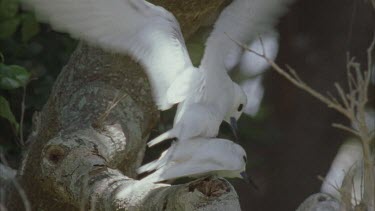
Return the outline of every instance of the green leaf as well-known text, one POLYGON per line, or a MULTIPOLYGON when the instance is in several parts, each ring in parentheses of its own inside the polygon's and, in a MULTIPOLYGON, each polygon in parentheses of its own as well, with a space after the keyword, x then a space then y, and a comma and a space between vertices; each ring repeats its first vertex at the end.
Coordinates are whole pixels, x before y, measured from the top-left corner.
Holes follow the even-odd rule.
POLYGON ((20 66, 14 65, 10 65, 0 64, 0 89, 13 89, 25 86, 27 83, 30 77, 30 73, 24 68, 20 66))
POLYGON ((19 1, 17 0, 0 0, 0 19, 6 19, 14 17, 17 14, 19 6, 19 1))
POLYGON ((2 53, 1 51, 0 54, 0 63, 4 63, 5 59, 3 54, 2 53))
POLYGON ((22 17, 21 34, 21 38, 23 42, 27 42, 28 41, 33 37, 39 33, 40 29, 39 24, 36 19, 34 15, 31 13, 24 13, 26 14, 22 14, 21 19, 22 17))
POLYGON ((8 102, 4 97, 0 96, 0 117, 7 119, 12 125, 12 126, 16 127, 15 128, 17 132, 19 129, 19 125, 15 118, 15 117, 12 112, 10 108, 10 106, 8 102))
POLYGON ((15 18, 4 20, 0 22, 0 39, 5 39, 11 37, 17 30, 18 26, 20 22, 20 18, 19 17, 15 17, 15 18))

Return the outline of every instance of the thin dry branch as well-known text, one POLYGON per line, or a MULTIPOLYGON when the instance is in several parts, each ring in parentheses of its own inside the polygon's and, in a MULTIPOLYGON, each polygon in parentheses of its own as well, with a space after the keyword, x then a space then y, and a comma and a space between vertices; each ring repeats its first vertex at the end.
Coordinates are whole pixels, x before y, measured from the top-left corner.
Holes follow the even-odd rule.
MULTIPOLYGON (((372 54, 375 44, 375 36, 368 49, 367 50, 368 61, 367 70, 363 71, 362 72, 360 64, 355 61, 355 58, 348 55, 347 66, 347 73, 349 89, 347 93, 338 83, 334 83, 341 102, 340 102, 329 93, 326 97, 306 84, 298 75, 295 70, 288 66, 286 71, 266 56, 264 51, 261 53, 254 51, 247 46, 233 39, 229 35, 227 36, 244 49, 257 55, 266 60, 273 69, 293 84, 316 98, 331 108, 337 111, 349 119, 352 125, 357 125, 358 129, 334 123, 332 126, 351 133, 360 139, 362 146, 364 158, 364 188, 363 197, 360 204, 366 204, 367 210, 374 211, 375 199, 375 187, 374 164, 372 156, 371 147, 373 139, 366 123, 366 104, 368 101, 368 91, 371 75, 371 69, 373 65, 372 60, 372 54)), ((259 38, 262 45, 262 40, 259 36, 259 38)))
MULTIPOLYGON (((330 184, 328 185, 330 186, 336 190, 337 192, 341 192, 340 189, 339 185, 337 184, 333 184, 329 182, 326 184, 330 184)), ((320 175, 317 176, 318 180, 319 180, 323 182, 327 182, 327 180, 323 177, 320 175)))
MULTIPOLYGON (((17 191, 21 199, 24 206, 25 211, 31 211, 31 205, 27 195, 25 191, 21 185, 17 180, 15 176, 16 173, 15 170, 14 170, 10 168, 6 159, 2 152, 0 152, 0 160, 4 165, 4 166, 0 168, 1 169, 9 171, 9 175, 4 175, 9 177, 7 178, 17 191)), ((0 210, 4 210, 2 209, 0 209, 0 210)))
POLYGON ((19 131, 20 143, 23 148, 25 144, 24 140, 23 127, 24 120, 25 108, 26 87, 27 85, 26 85, 22 87, 23 89, 22 95, 21 110, 20 124, 19 131))
POLYGON ((265 59, 270 65, 273 69, 289 81, 296 86, 307 92, 324 103, 329 107, 334 109, 341 113, 345 116, 350 119, 354 117, 343 107, 343 106, 332 101, 327 97, 324 96, 318 92, 313 89, 302 81, 301 80, 297 74, 293 69, 289 69, 290 73, 289 73, 283 69, 272 60, 265 56, 264 53, 259 53, 251 49, 245 45, 231 38, 231 39, 244 49, 257 55, 265 59))
POLYGON ((341 125, 343 124, 333 123, 332 126, 333 127, 346 131, 355 135, 358 137, 360 137, 360 134, 358 133, 359 132, 347 126, 341 125))
POLYGON ((95 129, 96 128, 103 130, 103 126, 104 122, 108 117, 109 115, 112 111, 118 104, 119 102, 125 98, 125 97, 129 95, 126 93, 120 96, 119 92, 114 98, 111 103, 110 103, 105 111, 98 117, 96 121, 92 123, 92 125, 95 129))

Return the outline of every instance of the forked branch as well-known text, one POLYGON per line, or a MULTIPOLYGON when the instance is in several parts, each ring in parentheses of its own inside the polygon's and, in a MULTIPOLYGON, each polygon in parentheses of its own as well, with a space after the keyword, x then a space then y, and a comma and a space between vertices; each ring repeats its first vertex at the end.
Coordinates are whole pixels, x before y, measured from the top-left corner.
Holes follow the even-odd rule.
MULTIPOLYGON (((367 70, 361 70, 360 64, 355 61, 355 58, 348 55, 347 60, 347 73, 349 90, 346 93, 339 83, 334 84, 338 94, 338 100, 329 93, 325 96, 309 86, 299 77, 295 70, 288 66, 286 71, 272 60, 267 57, 264 51, 264 47, 262 54, 251 49, 247 46, 231 38, 235 42, 244 49, 257 55, 265 59, 274 70, 297 87, 307 92, 329 107, 337 111, 346 117, 355 127, 351 127, 335 123, 332 126, 348 132, 358 137, 362 144, 364 159, 364 191, 362 200, 367 206, 368 210, 374 210, 375 198, 375 189, 374 164, 371 147, 374 140, 374 132, 370 131, 366 123, 366 105, 368 101, 368 91, 371 75, 371 68, 373 67, 372 54, 374 50, 375 42, 375 35, 374 38, 367 50, 367 70)), ((262 45, 262 39, 260 38, 262 45)))

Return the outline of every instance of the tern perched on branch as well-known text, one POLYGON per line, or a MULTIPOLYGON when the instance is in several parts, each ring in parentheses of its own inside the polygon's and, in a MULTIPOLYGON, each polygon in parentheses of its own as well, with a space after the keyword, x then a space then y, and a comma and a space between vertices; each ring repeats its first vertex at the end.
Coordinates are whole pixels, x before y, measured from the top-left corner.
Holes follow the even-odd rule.
POLYGON ((55 30, 68 33, 72 36, 107 50, 130 55, 142 64, 146 72, 152 87, 154 100, 161 111, 171 108, 175 104, 179 104, 172 129, 150 142, 149 147, 166 139, 175 137, 181 140, 188 140, 193 137, 215 137, 223 120, 231 124, 235 132, 236 128, 236 121, 240 116, 247 102, 246 96, 241 88, 231 80, 227 73, 225 61, 225 57, 238 47, 228 36, 240 42, 246 43, 267 26, 273 24, 284 5, 281 0, 234 0, 221 14, 213 32, 207 41, 205 53, 201 65, 197 68, 193 66, 188 54, 179 24, 173 15, 165 9, 142 0, 22 0, 25 6, 35 11, 39 20, 50 24, 55 30))
POLYGON ((245 150, 239 145, 229 140, 223 139, 196 138, 186 141, 173 142, 170 148, 163 152, 159 159, 140 167, 136 172, 141 173, 156 171, 141 180, 155 183, 182 177, 197 177, 207 175, 214 175, 231 178, 241 178, 247 180, 247 177, 245 171, 247 158, 245 150))
POLYGON ((240 59, 242 49, 233 40, 242 43, 247 43, 258 38, 258 35, 272 30, 278 19, 285 12, 288 5, 292 0, 233 0, 233 2, 223 10, 215 24, 214 28, 206 43, 205 52, 200 67, 197 69, 203 72, 204 78, 203 86, 204 92, 194 92, 192 97, 197 100, 191 101, 185 101, 179 104, 175 118, 173 128, 152 140, 147 145, 152 146, 167 139, 176 137, 182 140, 188 140, 193 137, 216 137, 217 135, 219 126, 223 119, 230 124, 237 140, 237 126, 236 122, 246 107, 247 100, 246 95, 242 89, 235 83, 230 80, 227 71, 236 66, 240 59), (209 104, 205 103, 191 103, 194 102, 210 102, 209 104), (197 95, 197 93, 202 93, 202 95, 197 95))

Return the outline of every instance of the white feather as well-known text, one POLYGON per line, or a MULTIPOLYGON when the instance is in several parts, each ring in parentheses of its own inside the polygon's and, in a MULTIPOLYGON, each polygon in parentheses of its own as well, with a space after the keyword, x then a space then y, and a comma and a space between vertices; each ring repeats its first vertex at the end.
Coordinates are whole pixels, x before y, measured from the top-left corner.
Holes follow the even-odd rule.
POLYGON ((354 177, 352 183, 353 189, 351 194, 353 202, 360 201, 362 193, 363 187, 360 186, 363 185, 361 170, 360 170, 363 158, 362 147, 358 140, 350 140, 342 144, 339 149, 336 156, 333 161, 329 170, 321 187, 321 192, 329 194, 333 196, 338 199, 340 199, 341 195, 338 191, 341 187, 344 180, 346 174, 350 172, 351 170, 355 170, 354 177))
MULTIPOLYGON (((245 51, 241 57, 239 66, 242 74, 252 77, 261 74, 270 67, 269 63, 263 58, 249 51, 245 51)), ((278 52, 278 34, 275 32, 270 32, 260 35, 261 39, 256 39, 252 41, 248 47, 252 50, 259 53, 263 53, 263 49, 267 57, 272 60, 275 60, 278 52)))
POLYGON ((157 170, 141 180, 154 183, 182 177, 195 177, 203 175, 216 175, 226 177, 237 177, 241 178, 240 173, 244 171, 246 166, 246 153, 241 146, 238 145, 231 141, 224 139, 195 138, 188 141, 183 141, 175 142, 169 149, 164 152, 159 159, 139 168, 137 172, 140 173, 149 172, 155 170, 157 170))
MULTIPOLYGON (((280 16, 286 12, 287 7, 292 0, 235 0, 223 10, 215 24, 214 29, 207 41, 205 53, 200 67, 206 70, 215 72, 220 71, 226 71, 225 67, 226 67, 225 63, 227 63, 228 68, 233 67, 234 63, 238 62, 239 58, 227 58, 230 57, 234 57, 233 52, 238 52, 239 47, 233 40, 241 43, 246 44, 255 39, 259 35, 269 31, 273 28, 280 16)), ((234 53, 239 56, 241 54, 234 53)))
MULTIPOLYGON (((170 130, 168 138, 173 134, 178 138, 184 140, 198 136, 205 137, 213 137, 217 136, 220 124, 222 120, 229 122, 231 117, 239 118, 243 110, 238 111, 239 105, 246 107, 247 100, 244 91, 237 84, 233 83, 227 73, 228 68, 232 68, 239 60, 241 49, 232 39, 245 44, 258 37, 257 35, 271 30, 278 19, 286 10, 287 4, 293 0, 234 0, 230 5, 226 7, 220 15, 206 43, 206 49, 199 69, 204 75, 203 87, 202 91, 198 90, 191 92, 193 96, 189 96, 186 98, 193 98, 179 104, 174 123, 174 127, 170 130), (210 112, 191 114, 191 106, 195 103, 200 103, 206 106, 214 113, 215 118, 210 118, 210 112), (188 128, 193 131, 187 136, 177 131, 184 131, 188 128), (209 131, 202 122, 197 120, 205 118, 211 121, 202 121, 208 124, 209 131), (193 125, 187 126, 189 123, 193 123, 193 125)), ((152 146, 162 141, 163 137, 159 137, 152 141, 147 145, 152 146)))
MULTIPOLYGON (((192 71, 192 65, 188 54, 185 45, 179 25, 174 16, 166 10, 142 0, 27 0, 22 0, 27 7, 33 9, 41 20, 50 24, 55 30, 69 33, 74 37, 83 40, 99 47, 120 53, 128 54, 141 62, 144 66, 153 88, 153 95, 158 106, 162 110, 170 108, 173 104, 179 102, 173 99, 167 100, 167 90, 176 79, 181 74, 185 71, 192 71)), ((189 84, 180 84, 179 86, 183 88, 189 84)), ((184 99, 180 97, 179 101, 184 99)))
POLYGON ((244 90, 247 96, 248 102, 247 100, 247 105, 244 112, 249 115, 254 117, 257 113, 259 110, 262 100, 264 94, 264 90, 262 82, 262 78, 263 77, 259 76, 258 77, 250 79, 247 80, 242 83, 241 82, 241 86, 244 90))
POLYGON ((165 132, 146 144, 151 147, 167 139, 178 137, 179 140, 188 140, 192 138, 199 137, 213 137, 217 136, 218 130, 223 119, 219 119, 217 112, 214 107, 207 105, 203 105, 199 103, 189 104, 189 106, 185 106, 182 102, 178 107, 174 121, 175 121, 173 128, 165 132))

